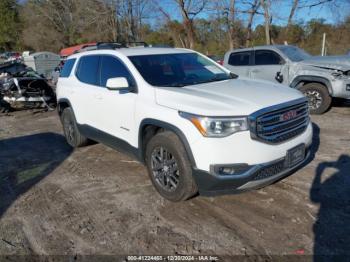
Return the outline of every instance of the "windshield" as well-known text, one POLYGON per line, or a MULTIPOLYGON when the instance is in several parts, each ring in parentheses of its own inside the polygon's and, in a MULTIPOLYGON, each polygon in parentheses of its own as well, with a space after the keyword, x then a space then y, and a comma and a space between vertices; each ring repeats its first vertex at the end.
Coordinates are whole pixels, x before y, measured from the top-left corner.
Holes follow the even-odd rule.
POLYGON ((143 55, 135 56, 129 56, 129 58, 146 81, 152 85, 157 86, 165 86, 180 87, 188 85, 193 85, 197 84, 224 80, 232 78, 231 74, 226 72, 211 61, 195 53, 178 53, 176 54, 143 55))
POLYGON ((289 46, 285 45, 287 46, 278 46, 278 49, 282 51, 290 60, 294 62, 298 62, 309 58, 312 56, 305 51, 297 47, 293 46, 289 46))

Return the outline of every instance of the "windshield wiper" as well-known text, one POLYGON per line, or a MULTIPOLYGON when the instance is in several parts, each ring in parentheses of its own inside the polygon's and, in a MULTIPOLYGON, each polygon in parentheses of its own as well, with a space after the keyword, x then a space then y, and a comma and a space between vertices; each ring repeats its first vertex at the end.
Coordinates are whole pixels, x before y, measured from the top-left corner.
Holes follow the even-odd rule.
POLYGON ((165 85, 163 86, 170 87, 183 87, 186 85, 182 83, 171 83, 173 84, 165 85))
POLYGON ((235 79, 238 78, 238 75, 234 74, 235 73, 230 73, 229 76, 229 78, 224 78, 220 77, 217 75, 214 77, 208 80, 201 82, 204 83, 209 82, 222 81, 231 79, 235 79))
POLYGON ((230 73, 229 76, 229 78, 224 78, 220 77, 217 75, 214 77, 210 79, 202 81, 197 81, 186 83, 173 83, 165 86, 170 87, 182 87, 192 85, 202 84, 207 83, 219 81, 229 80, 230 79, 235 79, 239 76, 232 73, 230 73))
POLYGON ((231 79, 236 79, 240 76, 236 74, 235 74, 231 72, 230 71, 230 75, 229 73, 231 79))
POLYGON ((202 82, 204 83, 208 83, 206 82, 210 83, 208 82, 222 81, 230 79, 231 78, 221 78, 217 76, 214 77, 205 81, 202 82))

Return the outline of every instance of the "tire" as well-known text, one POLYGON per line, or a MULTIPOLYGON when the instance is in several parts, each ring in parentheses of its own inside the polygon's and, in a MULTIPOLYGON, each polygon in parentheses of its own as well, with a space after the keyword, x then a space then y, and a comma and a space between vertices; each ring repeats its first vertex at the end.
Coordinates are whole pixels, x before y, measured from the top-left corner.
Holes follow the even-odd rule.
POLYGON ((10 104, 4 100, 3 99, 0 94, 0 113, 7 113, 13 111, 13 109, 12 109, 10 104))
POLYGON ((157 134, 151 138, 146 148, 146 163, 149 175, 152 183, 161 196, 173 202, 183 201, 190 198, 198 192, 197 186, 193 178, 191 165, 184 147, 177 135, 170 131, 166 131, 157 134), (163 152, 163 156, 161 156, 161 152, 163 152))
POLYGON ((66 140, 69 145, 75 148, 80 147, 87 145, 89 141, 86 137, 82 135, 78 129, 76 121, 72 109, 68 107, 64 109, 61 115, 61 120, 63 127, 63 129, 66 140))
POLYGON ((332 99, 327 89, 324 85, 317 83, 308 83, 310 84, 306 84, 300 88, 300 92, 301 90, 305 96, 309 99, 309 109, 311 114, 322 114, 326 112, 329 108, 331 104, 332 100, 332 99))

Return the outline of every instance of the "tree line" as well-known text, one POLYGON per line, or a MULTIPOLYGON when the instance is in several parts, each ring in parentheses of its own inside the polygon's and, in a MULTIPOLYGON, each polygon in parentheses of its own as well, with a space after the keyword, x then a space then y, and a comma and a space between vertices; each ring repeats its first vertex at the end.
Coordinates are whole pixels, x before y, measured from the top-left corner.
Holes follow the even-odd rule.
POLYGON ((144 41, 150 44, 159 45, 166 45, 189 48, 201 51, 208 54, 222 54, 229 49, 265 44, 281 44, 285 43, 297 45, 314 54, 320 54, 322 38, 325 32, 327 37, 327 54, 342 54, 350 50, 350 13, 342 19, 333 23, 327 23, 325 19, 313 19, 306 22, 296 19, 296 15, 303 10, 307 9, 309 13, 315 12, 321 7, 336 16, 350 11, 350 0, 28 0, 19 2, 15 0, 0 0, 0 50, 31 50, 40 51, 44 50, 57 52, 62 48, 82 43, 103 41, 114 42, 121 42, 144 41), (283 8, 287 13, 286 17, 281 17, 277 8, 283 8))

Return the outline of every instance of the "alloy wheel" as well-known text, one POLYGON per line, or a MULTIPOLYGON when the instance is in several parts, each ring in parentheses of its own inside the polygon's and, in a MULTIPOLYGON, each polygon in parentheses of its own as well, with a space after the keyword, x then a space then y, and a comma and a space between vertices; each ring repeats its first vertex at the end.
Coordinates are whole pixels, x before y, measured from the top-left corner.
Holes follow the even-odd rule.
POLYGON ((73 122, 69 119, 65 119, 65 122, 64 127, 67 140, 72 144, 73 142, 74 144, 74 138, 75 136, 73 122))
POLYGON ((154 176, 155 180, 159 186, 167 192, 171 192, 175 191, 179 183, 179 171, 177 162, 174 156, 164 147, 161 146, 154 149, 151 155, 151 163, 152 175, 154 176))
POLYGON ((308 99, 308 104, 310 109, 315 110, 319 108, 322 105, 323 99, 320 93, 321 92, 319 92, 315 90, 308 90, 310 91, 306 91, 305 94, 308 99))

